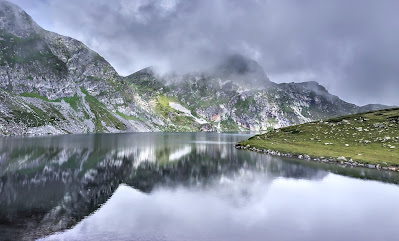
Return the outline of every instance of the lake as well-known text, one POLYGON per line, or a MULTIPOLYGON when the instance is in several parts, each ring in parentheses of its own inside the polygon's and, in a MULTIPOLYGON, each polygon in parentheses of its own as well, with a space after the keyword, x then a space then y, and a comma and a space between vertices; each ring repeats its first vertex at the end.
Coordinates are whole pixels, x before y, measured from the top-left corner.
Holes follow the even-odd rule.
POLYGON ((371 169, 355 168, 266 155, 234 148, 234 144, 253 135, 248 133, 134 133, 130 134, 94 134, 39 137, 0 138, 0 240, 185 240, 213 241, 249 240, 399 240, 399 174, 371 169))

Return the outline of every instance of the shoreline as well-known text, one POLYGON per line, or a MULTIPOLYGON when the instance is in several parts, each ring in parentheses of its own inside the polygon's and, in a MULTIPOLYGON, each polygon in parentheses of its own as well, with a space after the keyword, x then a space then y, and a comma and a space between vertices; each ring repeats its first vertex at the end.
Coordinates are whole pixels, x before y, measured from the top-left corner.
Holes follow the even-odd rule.
POLYGON ((347 160, 344 156, 335 158, 331 157, 318 157, 310 156, 306 154, 300 154, 284 153, 279 151, 267 149, 260 149, 249 145, 243 146, 239 143, 234 146, 237 149, 247 150, 260 153, 269 155, 274 156, 288 157, 295 158, 307 161, 311 161, 324 163, 331 164, 338 164, 353 167, 358 167, 374 169, 395 172, 399 172, 399 166, 383 166, 380 164, 375 165, 371 164, 360 163, 351 159, 347 160))

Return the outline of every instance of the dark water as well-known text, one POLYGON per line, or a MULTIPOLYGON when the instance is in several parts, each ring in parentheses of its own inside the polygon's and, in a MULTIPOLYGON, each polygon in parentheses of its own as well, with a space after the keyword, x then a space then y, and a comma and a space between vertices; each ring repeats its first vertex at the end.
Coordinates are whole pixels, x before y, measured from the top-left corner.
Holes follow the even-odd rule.
POLYGON ((399 174, 368 169, 346 168, 338 166, 269 156, 233 148, 236 142, 248 138, 250 134, 187 133, 183 134, 121 134, 77 135, 35 138, 10 138, 0 139, 0 240, 216 240, 399 240, 399 174))

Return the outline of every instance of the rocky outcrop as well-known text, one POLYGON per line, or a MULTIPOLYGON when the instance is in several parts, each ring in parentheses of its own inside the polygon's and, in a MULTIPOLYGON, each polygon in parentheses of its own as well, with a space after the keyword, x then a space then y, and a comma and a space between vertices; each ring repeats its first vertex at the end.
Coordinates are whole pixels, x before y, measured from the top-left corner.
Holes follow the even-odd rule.
POLYGON ((158 119, 150 113, 141 110, 141 107, 132 100, 135 95, 122 87, 122 79, 110 64, 99 55, 77 40, 50 32, 41 28, 22 10, 16 6, 5 1, 0 1, 0 8, 1 19, 0 26, 0 45, 2 50, 0 54, 0 90, 1 106, 0 121, 1 125, 0 134, 5 135, 38 134, 56 134, 98 132, 147 131, 159 130, 152 123, 159 123, 158 119), (129 113, 129 109, 137 116, 142 116, 152 121, 151 126, 134 118, 127 118, 122 112, 129 113))

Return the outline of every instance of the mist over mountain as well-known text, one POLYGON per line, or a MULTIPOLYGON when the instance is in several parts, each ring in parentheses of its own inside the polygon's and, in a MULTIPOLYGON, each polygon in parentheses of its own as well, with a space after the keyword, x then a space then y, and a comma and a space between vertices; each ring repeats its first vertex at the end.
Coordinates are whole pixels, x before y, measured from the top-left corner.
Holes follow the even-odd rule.
POLYGON ((233 80, 235 83, 239 84, 244 85, 253 89, 260 88, 264 88, 272 84, 266 75, 262 67, 255 61, 245 57, 241 55, 236 54, 228 56, 220 63, 216 67, 213 71, 213 74, 221 78, 233 80))
POLYGON ((238 54, 222 58, 211 67, 186 73, 172 72, 159 74, 152 68, 146 68, 126 77, 120 76, 104 58, 77 40, 41 29, 22 9, 6 1, 0 1, 0 47, 0 135, 85 133, 100 132, 152 131, 221 131, 262 130, 290 125, 378 108, 386 108, 386 106, 370 106, 362 107, 346 102, 331 94, 322 86, 315 82, 277 84, 270 81, 261 66, 255 61, 238 54))
POLYGON ((239 54, 254 60, 264 69, 271 81, 278 83, 316 81, 324 86, 332 93, 347 101, 360 105, 375 103, 399 105, 396 91, 399 87, 397 62, 399 62, 397 43, 399 39, 397 28, 399 3, 394 0, 373 1, 367 0, 361 2, 340 0, 325 2, 271 1, 245 0, 221 0, 216 3, 212 0, 151 0, 147 1, 105 0, 34 1, 28 0, 11 0, 23 8, 42 26, 49 30, 78 39, 109 61, 119 74, 126 76, 148 66, 155 66, 163 73, 174 72, 185 73, 199 71, 215 66, 229 55, 239 54))

